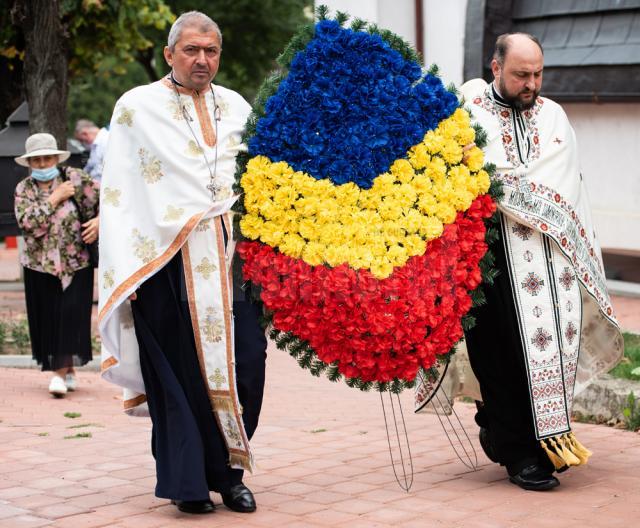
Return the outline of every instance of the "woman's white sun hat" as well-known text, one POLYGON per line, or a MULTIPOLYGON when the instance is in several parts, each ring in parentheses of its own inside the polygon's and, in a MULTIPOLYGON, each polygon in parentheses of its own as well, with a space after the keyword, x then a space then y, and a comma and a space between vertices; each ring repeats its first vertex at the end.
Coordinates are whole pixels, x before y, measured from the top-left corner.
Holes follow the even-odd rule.
POLYGON ((29 167, 28 158, 39 156, 58 155, 59 157, 59 163, 66 161, 70 155, 70 151, 62 150, 58 150, 56 140, 51 134, 45 133, 37 133, 28 137, 25 143, 25 153, 21 156, 14 158, 17 164, 25 167, 29 167))

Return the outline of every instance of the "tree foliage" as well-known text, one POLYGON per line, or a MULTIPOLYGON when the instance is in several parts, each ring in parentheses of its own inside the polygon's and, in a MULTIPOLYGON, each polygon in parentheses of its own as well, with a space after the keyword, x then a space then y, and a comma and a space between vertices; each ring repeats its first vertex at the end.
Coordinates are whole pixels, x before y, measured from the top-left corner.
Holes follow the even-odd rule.
MULTIPOLYGON (((262 81, 275 66, 274 59, 282 50, 299 26, 310 21, 312 0, 164 0, 166 4, 175 15, 191 10, 203 11, 218 23, 223 34, 223 46, 222 61, 216 82, 237 91, 249 100, 253 99, 262 81)), ((115 57, 106 57, 100 68, 89 74, 77 76, 71 80, 69 100, 69 123, 86 116, 100 125, 108 123, 114 103, 123 92, 137 85, 158 79, 169 71, 162 55, 168 32, 166 28, 146 30, 145 37, 154 42, 154 47, 137 53, 135 62, 124 66, 124 75, 114 75, 112 63, 117 62, 115 57)))
MULTIPOLYGON (((309 22, 313 0, 59 0, 60 18, 64 30, 61 35, 68 45, 69 102, 66 119, 69 126, 78 118, 86 117, 101 125, 107 123, 116 100, 125 91, 137 85, 158 79, 168 71, 162 55, 170 24, 182 11, 197 10, 206 13, 218 23, 223 33, 223 47, 222 62, 216 82, 239 92, 249 100, 253 99, 262 80, 275 66, 274 59, 301 24, 309 22)), ((25 49, 22 31, 12 18, 17 6, 30 0, 0 0, 0 124, 24 98, 23 65, 25 49)))
MULTIPOLYGON (((175 18, 170 9, 163 0, 2 0, 0 4, 0 79, 6 79, 11 82, 3 87, 11 91, 0 103, 0 119, 4 120, 15 107, 15 103, 24 97, 23 61, 29 53, 40 53, 32 44, 29 50, 24 33, 26 27, 38 24, 38 17, 54 4, 57 8, 60 28, 57 47, 66 51, 55 57, 57 61, 67 64, 67 74, 70 79, 83 75, 94 74, 102 70, 112 57, 118 60, 112 63, 112 73, 125 73, 127 64, 137 60, 139 55, 152 48, 154 43, 147 35, 151 32, 166 29, 175 18)), ((51 128, 56 129, 58 123, 66 121, 66 116, 55 112, 49 118, 53 124, 51 128)), ((45 74, 43 79, 30 79, 35 84, 40 84, 44 91, 51 81, 45 74)), ((37 64, 39 57, 32 57, 37 64)))
MULTIPOLYGON (((164 0, 173 13, 179 14, 191 10, 202 11, 218 23, 223 35, 223 50, 220 69, 216 82, 239 92, 249 100, 253 99, 261 82, 275 66, 274 60, 301 25, 310 21, 313 16, 313 0, 164 0)), ((155 66, 159 77, 168 71, 162 59, 161 52, 167 37, 166 32, 156 32, 155 38, 156 46, 155 66)))

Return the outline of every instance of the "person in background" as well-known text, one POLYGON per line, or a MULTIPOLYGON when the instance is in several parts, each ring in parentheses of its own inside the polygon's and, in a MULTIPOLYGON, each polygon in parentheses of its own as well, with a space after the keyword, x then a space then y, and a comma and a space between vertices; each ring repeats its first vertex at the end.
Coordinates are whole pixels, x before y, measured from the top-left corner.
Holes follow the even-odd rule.
POLYGON ((107 128, 100 128, 91 121, 86 119, 79 119, 76 124, 74 136, 89 150, 90 154, 84 169, 91 177, 97 180, 101 180, 107 142, 109 133, 107 128))
POLYGON ((18 164, 30 169, 30 175, 17 184, 15 191, 15 214, 25 242, 19 258, 24 270, 25 297, 33 357, 44 371, 53 371, 48 390, 56 398, 78 388, 74 368, 85 364, 92 359, 91 336, 91 319, 93 284, 93 273, 86 245, 96 241, 98 234, 98 220, 99 184, 81 169, 59 167, 70 155, 69 151, 59 150, 54 137, 46 133, 32 134, 26 141, 24 154, 14 159, 18 164), (82 224, 80 218, 91 218, 82 224))

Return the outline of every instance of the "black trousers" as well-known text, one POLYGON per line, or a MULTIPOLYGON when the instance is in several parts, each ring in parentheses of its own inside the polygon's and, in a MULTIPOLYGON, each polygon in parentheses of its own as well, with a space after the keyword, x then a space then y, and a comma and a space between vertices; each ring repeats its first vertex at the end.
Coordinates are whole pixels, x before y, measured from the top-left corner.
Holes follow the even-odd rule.
MULTIPOLYGON (((209 491, 227 492, 232 485, 242 482, 243 471, 229 468, 227 449, 214 417, 198 361, 187 299, 181 251, 166 266, 144 283, 137 291, 137 300, 132 302, 135 329, 139 345, 141 366, 152 423, 152 451, 155 458, 157 475, 156 496, 179 500, 203 500, 209 498, 209 491)), ((258 322, 258 308, 238 293, 233 302, 236 371, 238 394, 243 410, 243 419, 247 435, 251 438, 257 426, 262 402, 265 375, 266 337, 258 322)))
POLYGON ((549 469, 549 460, 536 439, 524 355, 503 242, 499 240, 490 247, 496 258, 495 264, 500 272, 493 285, 482 284, 488 302, 484 305, 473 309, 471 313, 476 317, 476 327, 464 333, 471 366, 480 384, 482 403, 478 403, 477 424, 488 429, 490 441, 501 465, 505 465, 511 476, 532 463, 539 463, 549 469))

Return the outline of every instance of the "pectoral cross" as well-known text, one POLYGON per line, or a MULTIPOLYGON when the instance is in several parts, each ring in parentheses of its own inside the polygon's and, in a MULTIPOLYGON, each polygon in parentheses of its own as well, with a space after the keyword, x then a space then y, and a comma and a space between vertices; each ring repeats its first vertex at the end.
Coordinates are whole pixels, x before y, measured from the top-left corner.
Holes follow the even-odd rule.
POLYGON ((218 192, 220 188, 219 187, 215 182, 211 181, 206 187, 211 193, 212 200, 215 201, 218 192))

